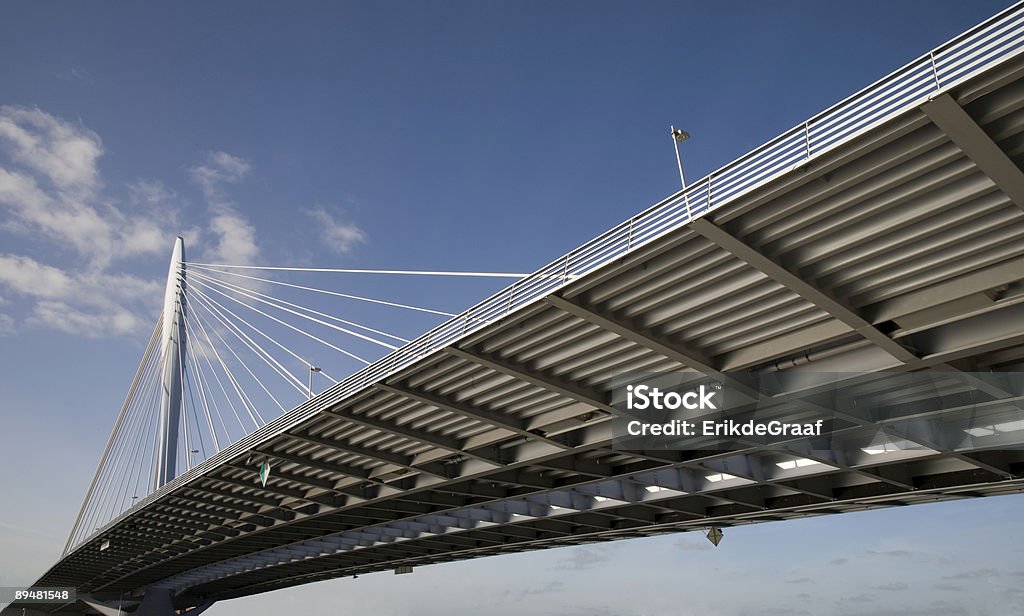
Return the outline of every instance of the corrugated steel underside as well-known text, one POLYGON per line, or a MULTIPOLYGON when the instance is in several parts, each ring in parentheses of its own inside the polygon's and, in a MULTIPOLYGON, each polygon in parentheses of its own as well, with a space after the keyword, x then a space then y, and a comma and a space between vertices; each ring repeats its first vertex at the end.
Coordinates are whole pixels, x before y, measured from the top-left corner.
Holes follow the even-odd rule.
POLYGON ((841 371, 926 370, 1024 371, 1024 174, 1024 83, 1021 62, 1014 61, 937 101, 895 119, 807 166, 800 168, 532 305, 342 403, 338 403, 138 510, 112 529, 69 554, 39 581, 40 586, 71 586, 103 598, 160 584, 181 593, 180 605, 234 597, 340 576, 533 549, 933 501, 1020 492, 1024 487, 1024 452, 1009 450, 942 451, 931 449, 866 455, 863 432, 844 435, 838 456, 804 468, 782 469, 776 463, 804 456, 802 452, 624 452, 611 450, 609 391, 614 378, 628 371, 841 371), (270 481, 261 489, 253 468, 265 457, 275 463, 270 481), (1005 160, 987 157, 992 142, 1011 160, 1018 177, 1006 172, 1005 160), (961 107, 975 126, 956 132, 961 107), (991 143, 977 143, 977 126, 991 143))

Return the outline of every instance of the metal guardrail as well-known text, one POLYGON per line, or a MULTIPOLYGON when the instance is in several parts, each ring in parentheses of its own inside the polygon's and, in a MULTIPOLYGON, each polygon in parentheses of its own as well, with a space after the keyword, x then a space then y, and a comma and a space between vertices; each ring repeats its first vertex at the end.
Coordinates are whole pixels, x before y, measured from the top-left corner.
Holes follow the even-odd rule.
POLYGON ((428 355, 435 353, 498 319, 526 307, 591 272, 776 179, 787 172, 821 156, 979 74, 1024 52, 1024 2, 1020 2, 920 57, 788 131, 690 185, 686 189, 654 205, 440 325, 348 377, 326 391, 267 424, 172 481, 70 548, 66 555, 119 522, 123 518, 274 435, 291 428, 322 409, 335 404, 384 379, 428 355))

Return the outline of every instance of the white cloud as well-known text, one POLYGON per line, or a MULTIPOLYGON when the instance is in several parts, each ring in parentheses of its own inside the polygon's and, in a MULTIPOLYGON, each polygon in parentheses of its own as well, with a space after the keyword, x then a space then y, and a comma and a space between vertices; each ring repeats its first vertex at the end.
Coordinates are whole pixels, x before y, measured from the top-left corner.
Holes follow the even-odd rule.
POLYGON ((171 208, 168 213, 175 216, 177 212, 173 209, 179 200, 178 194, 166 187, 162 182, 155 180, 138 180, 127 185, 129 192, 129 203, 138 206, 166 209, 171 208))
MULTIPOLYGON (((229 196, 229 189, 249 176, 252 168, 247 160, 220 150, 207 154, 202 163, 189 169, 189 177, 200 189, 207 208, 207 216, 194 219, 192 226, 182 229, 179 220, 182 198, 159 181, 141 180, 122 185, 116 198, 104 182, 98 163, 105 152, 99 135, 77 123, 69 122, 34 108, 0 106, 0 231, 19 236, 31 246, 34 257, 15 253, 8 247, 0 256, 0 292, 18 302, 0 314, 0 334, 11 334, 19 324, 57 329, 79 335, 94 336, 146 333, 162 300, 164 281, 143 278, 129 272, 140 256, 160 260, 169 250, 175 235, 182 234, 188 241, 187 259, 193 250, 204 260, 237 264, 257 262, 260 256, 255 226, 229 196)), ((335 250, 342 253, 365 241, 365 233, 354 224, 336 220, 322 208, 310 213, 320 224, 323 239, 335 250)))
MULTIPOLYGON (((24 255, 0 253, 0 287, 26 303, 23 322, 91 336, 134 333, 147 329, 155 305, 159 305, 162 285, 117 270, 137 256, 167 252, 174 234, 165 228, 176 223, 174 195, 153 182, 129 186, 127 203, 119 203, 105 194, 98 163, 103 153, 102 141, 93 131, 36 109, 3 105, 0 109, 0 229, 19 235, 57 260, 74 263, 73 267, 59 267, 57 262, 45 263, 24 255)), ((17 324, 11 312, 0 319, 0 330, 10 334, 17 324)))
POLYGON ((63 71, 55 73, 55 76, 59 79, 71 82, 80 82, 91 85, 95 84, 95 80, 91 72, 84 68, 75 66, 63 71))
POLYGON ((339 221, 323 208, 319 207, 314 209, 305 211, 307 215, 317 222, 321 240, 326 247, 339 254, 348 254, 358 245, 366 242, 367 238, 365 232, 353 223, 345 221, 339 221))
POLYGON ((12 171, 0 167, 0 202, 16 210, 27 218, 25 214, 48 207, 51 203, 51 197, 39 187, 33 178, 25 174, 12 171))
POLYGON ((213 213, 210 223, 210 229, 216 237, 215 243, 211 250, 211 259, 222 263, 237 264, 254 263, 259 252, 256 242, 256 236, 254 226, 239 213, 232 208, 218 207, 213 213))
POLYGON ((14 160, 46 178, 60 191, 91 192, 98 188, 99 180, 96 163, 103 151, 100 139, 94 132, 61 120, 36 108, 5 106, 0 108, 0 141, 5 141, 14 160))
POLYGON ((124 210, 99 194, 102 185, 98 165, 103 148, 99 137, 90 130, 52 116, 39 109, 5 106, 0 108, 0 151, 10 163, 0 167, 0 203, 8 213, 3 223, 5 229, 28 236, 40 235, 59 244, 63 250, 69 250, 95 271, 103 271, 114 261, 165 251, 167 242, 157 222, 162 211, 151 205, 124 210))
POLYGON ((224 175, 231 181, 238 181, 249 173, 251 166, 247 161, 222 151, 211 153, 211 161, 218 166, 224 175))
POLYGON ((211 261, 234 264, 253 263, 259 255, 255 229, 251 223, 227 197, 224 189, 224 185, 238 183, 250 172, 251 166, 247 161, 225 152, 213 152, 208 155, 207 162, 191 169, 191 177, 201 188, 209 206, 211 218, 209 228, 214 237, 212 247, 205 252, 204 258, 211 261))
MULTIPOLYGON (((29 325, 44 326, 89 337, 101 337, 107 334, 128 334, 146 330, 146 324, 161 296, 162 286, 159 282, 121 273, 67 272, 27 257, 15 255, 0 255, 0 284, 18 295, 36 300, 26 321, 29 325)), ((13 332, 15 322, 9 317, 0 321, 0 331, 13 332)))
POLYGON ((243 159, 222 151, 208 153, 206 163, 194 167, 190 170, 193 179, 203 190, 207 200, 213 203, 224 202, 223 185, 240 182, 251 171, 251 165, 243 159))
POLYGON ((5 336, 14 334, 16 330, 14 319, 8 315, 0 313, 0 336, 5 336))
POLYGON ((60 269, 40 263, 30 258, 14 255, 0 255, 0 282, 17 293, 43 298, 67 297, 74 289, 74 281, 60 269))
POLYGON ((100 311, 86 311, 61 301, 42 301, 37 303, 33 312, 27 321, 29 324, 46 326, 70 333, 88 337, 99 338, 109 335, 123 335, 143 331, 147 326, 146 322, 133 312, 123 308, 100 311))

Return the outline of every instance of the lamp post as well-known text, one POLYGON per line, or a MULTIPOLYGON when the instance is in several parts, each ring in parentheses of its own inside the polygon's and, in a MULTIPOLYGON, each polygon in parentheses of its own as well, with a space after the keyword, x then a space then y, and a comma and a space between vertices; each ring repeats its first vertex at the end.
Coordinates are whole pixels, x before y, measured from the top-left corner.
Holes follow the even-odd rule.
POLYGON ((309 364, 308 394, 309 399, 313 398, 312 385, 312 378, 314 372, 320 372, 321 368, 309 364))
POLYGON ((689 139, 690 137, 689 133, 681 129, 677 129, 672 125, 670 125, 670 130, 674 145, 677 162, 682 188, 684 191, 686 188, 686 184, 679 149, 679 144, 689 139))

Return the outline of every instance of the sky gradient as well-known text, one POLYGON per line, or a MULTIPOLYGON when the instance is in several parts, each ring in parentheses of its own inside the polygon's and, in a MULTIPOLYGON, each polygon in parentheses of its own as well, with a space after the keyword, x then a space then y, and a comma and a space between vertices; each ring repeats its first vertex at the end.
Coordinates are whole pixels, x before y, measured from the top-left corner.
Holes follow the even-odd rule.
MULTIPOLYGON (((0 164, 0 585, 30 584, 58 557, 160 306, 173 237, 183 234, 190 258, 280 265, 530 272, 676 190, 678 178, 668 127, 671 122, 694 135, 682 148, 688 179, 698 179, 1007 6, 1002 1, 942 2, 527 2, 69 3, 9 1, 0 10, 0 164)), ((378 574, 302 587, 218 605, 207 613, 218 616, 294 613, 349 614, 797 614, 1005 614, 1024 607, 1024 548, 1018 496, 733 528, 717 550, 695 533, 421 568, 409 577, 378 574)), ((353 292, 458 311, 498 288, 498 282, 357 279, 340 283, 353 292)), ((355 308, 358 320, 412 337, 435 321, 355 308)))

